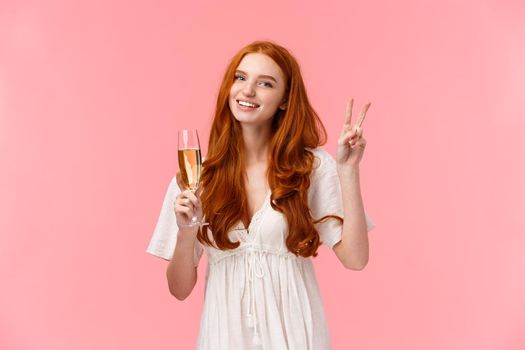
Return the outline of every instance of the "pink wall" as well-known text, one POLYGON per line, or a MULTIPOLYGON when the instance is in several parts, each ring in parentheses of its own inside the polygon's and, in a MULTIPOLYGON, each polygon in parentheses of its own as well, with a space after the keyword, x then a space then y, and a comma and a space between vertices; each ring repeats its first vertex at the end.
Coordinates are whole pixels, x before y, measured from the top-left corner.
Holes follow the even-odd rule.
POLYGON ((176 128, 187 126, 197 127, 206 141, 219 82, 229 57, 242 46, 255 39, 272 39, 291 49, 300 62, 311 100, 327 126, 330 138, 326 147, 333 155, 347 97, 353 95, 358 111, 368 100, 373 102, 363 127, 368 144, 361 166, 363 195, 366 209, 378 226, 370 234, 370 263, 360 272, 344 270, 331 252, 323 248, 315 262, 336 349, 525 350, 525 256, 524 252, 525 166, 524 161, 525 93, 525 10, 522 1, 347 1, 338 3, 266 2, 162 1, 4 1, 0 3, 0 243, 0 349, 189 349, 194 347, 202 305, 206 259, 201 260, 197 290, 183 303, 169 295, 165 279, 166 262, 145 253, 168 182, 176 170, 176 128))

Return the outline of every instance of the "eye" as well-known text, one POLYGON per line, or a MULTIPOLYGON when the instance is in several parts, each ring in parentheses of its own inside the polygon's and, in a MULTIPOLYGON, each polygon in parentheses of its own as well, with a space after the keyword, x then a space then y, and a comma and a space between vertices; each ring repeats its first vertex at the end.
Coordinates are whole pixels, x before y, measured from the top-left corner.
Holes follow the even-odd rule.
MULTIPOLYGON (((236 74, 235 76, 234 74, 234 80, 236 80, 243 79, 244 81, 244 77, 240 75, 236 74)), ((269 87, 273 87, 273 85, 271 83, 267 82, 261 82, 262 84, 266 84, 263 86, 269 87)))

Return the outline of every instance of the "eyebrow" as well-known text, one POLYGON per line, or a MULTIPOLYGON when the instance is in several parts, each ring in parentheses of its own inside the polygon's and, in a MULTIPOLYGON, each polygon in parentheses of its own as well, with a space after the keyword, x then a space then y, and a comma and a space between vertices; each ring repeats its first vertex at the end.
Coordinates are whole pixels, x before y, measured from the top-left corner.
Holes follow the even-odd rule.
MULTIPOLYGON (((265 78, 272 80, 276 83, 277 83, 277 81, 273 76, 267 75, 261 75, 258 77, 265 78)), ((237 72, 239 73, 243 73, 241 74, 247 75, 247 73, 241 70, 236 70, 236 74, 237 72)))

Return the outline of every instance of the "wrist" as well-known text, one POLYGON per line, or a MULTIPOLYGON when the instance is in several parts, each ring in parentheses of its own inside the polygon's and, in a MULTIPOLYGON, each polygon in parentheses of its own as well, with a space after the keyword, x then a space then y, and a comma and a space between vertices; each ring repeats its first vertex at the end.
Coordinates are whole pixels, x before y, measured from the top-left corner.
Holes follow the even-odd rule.
POLYGON ((343 165, 338 164, 337 166, 337 170, 338 174, 359 173, 359 165, 351 165, 341 164, 343 165))
POLYGON ((182 242, 192 242, 196 239, 198 231, 198 226, 179 226, 179 231, 177 237, 177 241, 182 242))

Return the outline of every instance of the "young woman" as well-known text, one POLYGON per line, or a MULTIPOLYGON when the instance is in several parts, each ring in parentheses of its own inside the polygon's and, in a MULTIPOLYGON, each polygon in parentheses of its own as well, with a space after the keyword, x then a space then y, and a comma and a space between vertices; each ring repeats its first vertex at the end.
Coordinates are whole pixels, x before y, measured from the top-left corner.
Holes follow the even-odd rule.
POLYGON ((155 231, 146 251, 170 261, 167 268, 169 290, 178 300, 184 300, 191 292, 197 280, 197 266, 204 250, 209 260, 206 272, 205 302, 196 349, 305 349, 324 350, 331 348, 330 336, 312 261, 321 243, 332 249, 345 268, 361 271, 367 263, 369 251, 367 234, 375 225, 364 209, 360 191, 359 166, 366 144, 360 124, 366 113, 367 105, 359 121, 351 125, 352 100, 348 105, 335 159, 320 146, 326 143, 326 130, 308 100, 298 63, 285 48, 269 41, 256 41, 241 49, 230 62, 220 88, 199 190, 194 194, 183 187, 178 173, 170 183, 155 231), (194 213, 210 224, 201 228, 188 226, 194 213))

